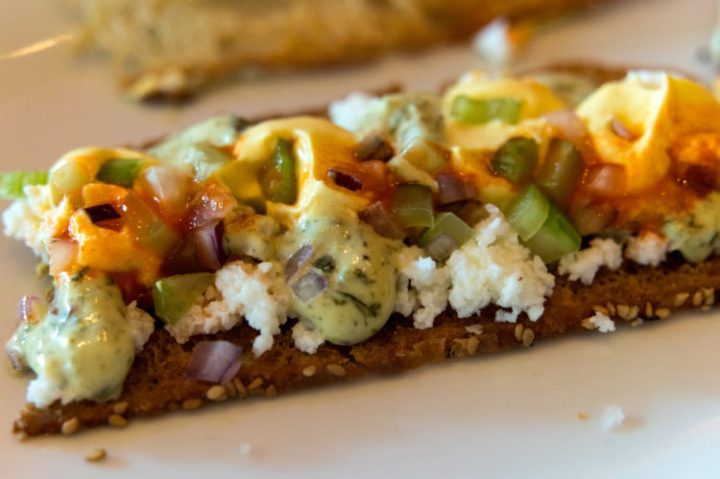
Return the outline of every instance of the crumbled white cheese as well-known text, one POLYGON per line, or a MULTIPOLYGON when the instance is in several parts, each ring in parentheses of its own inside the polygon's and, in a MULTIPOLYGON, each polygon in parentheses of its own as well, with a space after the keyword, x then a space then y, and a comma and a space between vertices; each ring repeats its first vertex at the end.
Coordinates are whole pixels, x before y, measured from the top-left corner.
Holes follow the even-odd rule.
POLYGON ((301 320, 292 328, 292 337, 296 348, 308 354, 315 354, 319 346, 325 341, 323 337, 318 331, 314 329, 311 323, 301 320))
POLYGON ((274 335, 280 332, 280 327, 287 319, 287 313, 290 302, 290 294, 282 273, 282 268, 275 263, 265 262, 255 265, 238 261, 227 264, 216 273, 215 285, 219 298, 194 305, 179 321, 165 327, 179 343, 184 343, 194 334, 213 334, 219 331, 229 330, 245 318, 249 325, 260 332, 253 342, 253 351, 258 356, 272 347, 274 335))
POLYGON ((148 340, 154 330, 154 320, 152 316, 143 310, 137 307, 137 302, 133 300, 127 307, 127 312, 126 316, 132 329, 133 342, 135 351, 140 352, 148 340))
POLYGON ((38 256, 45 262, 48 263, 48 244, 52 238, 59 235, 67 229, 69 219, 72 214, 72 210, 68 200, 64 198, 57 206, 53 205, 50 187, 46 185, 29 185, 24 188, 25 198, 15 201, 3 214, 3 222, 5 235, 24 242, 38 256))
POLYGON ((669 245, 669 240, 663 236, 648 231, 636 236, 629 238, 625 249, 625 256, 637 263, 643 265, 658 266, 661 262, 665 260, 669 245))
POLYGON ((496 315, 496 321, 506 322, 515 322, 520 312, 525 312, 531 321, 536 321, 543 314, 545 298, 551 294, 554 284, 554 278, 540 258, 534 255, 519 242, 517 235, 494 205, 485 205, 489 216, 475 226, 476 235, 452 254, 447 263, 453 281, 448 300, 460 317, 467 317, 476 313, 492 302, 511 311, 499 311, 496 315))
POLYGON ((599 332, 604 333, 614 332, 616 329, 615 322, 606 315, 602 313, 597 313, 589 319, 589 322, 594 325, 599 332))
POLYGON ((616 405, 610 405, 605 407, 601 413, 600 418, 600 422, 602 429, 608 431, 616 428, 622 425, 626 417, 624 412, 620 406, 616 405))
POLYGON ((431 258, 423 255, 422 251, 416 247, 405 248, 398 256, 399 289, 396 301, 396 311, 406 316, 413 315, 414 326, 419 329, 424 329, 432 327, 435 317, 447 308, 450 283, 450 276, 447 268, 439 265, 431 258))
POLYGON ((598 270, 604 266, 611 270, 616 270, 622 265, 622 249, 621 245, 611 239, 596 238, 591 241, 589 247, 580 251, 568 254, 562 257, 558 265, 558 274, 568 274, 571 281, 580 280, 583 284, 587 285, 591 284, 598 270))
POLYGON ((331 121, 339 126, 357 134, 359 134, 366 129, 368 121, 371 117, 376 116, 376 111, 382 108, 382 100, 374 96, 359 92, 355 92, 342 99, 337 100, 330 103, 328 111, 331 121))

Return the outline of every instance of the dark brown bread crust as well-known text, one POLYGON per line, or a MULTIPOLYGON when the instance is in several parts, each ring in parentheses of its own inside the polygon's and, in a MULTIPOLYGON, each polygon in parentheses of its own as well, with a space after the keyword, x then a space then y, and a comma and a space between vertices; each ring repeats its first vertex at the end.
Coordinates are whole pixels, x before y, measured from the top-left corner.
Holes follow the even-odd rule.
MULTIPOLYGON (((123 424, 127 418, 156 415, 182 408, 191 409, 213 399, 244 398, 255 395, 271 397, 277 394, 322 384, 354 380, 370 375, 402 372, 425 364, 452 358, 493 353, 519 346, 531 346, 534 341, 562 334, 587 330, 590 326, 585 320, 599 310, 619 322, 664 319, 677 309, 708 308, 715 304, 715 290, 720 288, 720 257, 716 256, 698 265, 692 265, 673 257, 658 268, 640 266, 627 261, 619 271, 601 270, 592 285, 586 286, 558 276, 553 294, 547 301, 544 316, 537 322, 529 322, 525 317, 517 324, 493 322, 494 308, 489 307, 476 317, 460 319, 448 311, 436 320, 436 327, 419 331, 405 318, 394 316, 377 336, 355 347, 340 347, 324 344, 315 355, 305 354, 294 348, 289 326, 278 336, 272 350, 257 359, 248 354, 234 381, 221 390, 207 383, 186 379, 185 371, 193 345, 205 337, 196 337, 184 345, 179 345, 163 330, 156 331, 144 350, 139 354, 125 382, 123 395, 116 401, 100 404, 87 401, 42 409, 28 405, 14 425, 14 432, 30 436, 68 432, 105 424, 123 424), (466 326, 483 325, 480 335, 475 327, 468 331, 466 326)), ((214 336, 239 344, 248 352, 256 332, 244 324, 232 331, 214 336)))

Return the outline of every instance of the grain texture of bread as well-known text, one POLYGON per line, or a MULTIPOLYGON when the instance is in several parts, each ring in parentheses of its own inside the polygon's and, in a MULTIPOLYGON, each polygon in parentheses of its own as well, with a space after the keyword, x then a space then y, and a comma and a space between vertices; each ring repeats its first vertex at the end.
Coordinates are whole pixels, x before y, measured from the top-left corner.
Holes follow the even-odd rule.
POLYGON ((183 97, 220 78, 263 70, 291 69, 353 63, 368 60, 388 51, 416 49, 444 42, 466 38, 484 24, 499 16, 515 18, 539 14, 546 15, 601 3, 609 0, 311 0, 208 0, 193 2, 181 0, 64 0, 77 12, 84 25, 83 43, 109 53, 122 86, 132 97, 183 97))
MULTIPOLYGON (((207 338, 199 336, 180 346, 163 330, 157 330, 135 361, 125 382, 123 395, 115 401, 106 403, 83 401, 62 406, 57 403, 44 410, 28 405, 14 425, 14 432, 31 436, 60 433, 107 424, 121 424, 133 417, 152 416, 179 409, 192 409, 217 400, 251 398, 257 396, 271 397, 277 394, 324 384, 356 380, 371 375, 397 373, 451 358, 489 354, 517 347, 529 347, 536 341, 593 328, 586 320, 599 310, 621 324, 668 318, 673 311, 689 308, 708 309, 716 303, 716 291, 720 286, 720 257, 715 256, 697 265, 691 265, 674 256, 661 266, 654 268, 628 262, 618 271, 601 270, 592 285, 586 286, 558 276, 553 294, 547 301, 544 314, 536 323, 523 319, 516 324, 494 322, 494 309, 488 308, 476 317, 459 319, 449 311, 438 317, 433 328, 421 330, 414 328, 409 320, 394 315, 380 333, 364 343, 351 347, 340 347, 324 344, 315 355, 304 354, 294 347, 289 326, 277 337, 273 349, 256 359, 249 352, 242 367, 232 382, 221 387, 185 378, 185 372, 194 343, 207 338)), ((245 325, 213 337, 231 341, 250 351, 254 330, 245 325)))

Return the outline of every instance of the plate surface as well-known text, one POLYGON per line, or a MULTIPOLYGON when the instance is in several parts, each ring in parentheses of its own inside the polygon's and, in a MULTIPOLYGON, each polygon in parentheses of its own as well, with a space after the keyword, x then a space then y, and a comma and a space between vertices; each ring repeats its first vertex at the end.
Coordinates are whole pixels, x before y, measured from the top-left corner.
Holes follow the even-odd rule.
MULTIPOLYGON (((108 477, 270 477, 511 477, 602 478, 717 477, 720 466, 720 347, 720 313, 680 314, 667 321, 608 335, 589 335, 542 343, 530 350, 430 367, 404 375, 241 404, 228 404, 189 414, 176 414, 158 420, 136 421, 125 431, 105 429, 69 438, 48 438, 19 443, 7 430, 23 403, 25 382, 2 372, 0 381, 0 477, 108 477), (619 405, 628 417, 619 429, 604 432, 600 423, 601 410, 608 405, 619 405), (82 457, 99 446, 108 449, 109 459, 101 464, 87 464, 82 457)), ((10 59, 6 54, 39 41, 68 32, 71 24, 54 0, 0 0, 0 71, 0 169, 47 168, 63 151, 85 144, 118 144, 154 138, 212 114, 230 111, 249 116, 319 105, 355 89, 377 88, 399 81, 412 87, 431 88, 478 64, 468 48, 459 46, 412 57, 393 57, 362 68, 294 75, 219 89, 184 108, 141 108, 119 98, 104 63, 72 60, 65 45, 10 59)), ((698 62, 698 50, 708 41, 716 16, 714 0, 658 0, 624 3, 556 25, 544 33, 523 53, 522 66, 579 58, 626 64, 676 67, 709 81, 710 68, 698 62)), ((0 338, 6 339, 14 327, 15 303, 21 295, 42 290, 29 251, 3 238, 0 242, 0 318, 0 338)))

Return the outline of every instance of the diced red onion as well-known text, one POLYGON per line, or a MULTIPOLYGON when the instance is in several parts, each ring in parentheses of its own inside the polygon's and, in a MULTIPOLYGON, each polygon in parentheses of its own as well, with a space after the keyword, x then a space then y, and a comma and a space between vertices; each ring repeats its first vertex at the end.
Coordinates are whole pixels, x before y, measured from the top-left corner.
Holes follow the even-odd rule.
POLYGON ((103 221, 117 219, 121 217, 120 215, 111 204, 102 204, 84 208, 84 210, 88 215, 93 223, 96 224, 103 221))
POLYGON ((78 246, 76 242, 68 240, 53 240, 48 244, 49 266, 49 275, 54 276, 64 271, 67 271, 74 261, 77 254, 78 246))
POLYGON ((635 137, 627 128, 617 117, 613 117, 611 124, 611 129, 614 134, 619 137, 628 141, 634 141, 635 137))
POLYGON ((425 248, 425 250, 429 255, 431 257, 437 261, 443 261, 447 259, 457 247, 457 243, 449 236, 443 233, 441 233, 428 244, 425 248))
POLYGON ((588 170, 587 180, 584 186, 589 191, 595 194, 609 196, 619 196, 625 194, 626 184, 626 172, 624 167, 620 165, 608 164, 596 166, 588 170))
POLYGON ((286 264, 285 271, 285 275, 286 281, 290 281, 300 268, 310 260, 314 252, 312 245, 304 245, 291 255, 286 264))
POLYGON ((582 236, 590 234, 598 233, 605 230, 617 218, 618 212, 612 205, 605 203, 599 203, 597 204, 579 204, 571 208, 570 215, 578 232, 582 236))
POLYGON ((577 145, 584 142, 589 135, 583 122, 572 109, 549 112, 543 116, 548 123, 557 127, 566 138, 577 145))
POLYGON ((191 236, 199 262, 205 268, 211 271, 216 271, 221 268, 223 259, 222 248, 222 236, 223 222, 215 222, 192 231, 191 236))
POLYGON ((200 198, 194 202, 194 206, 190 224, 191 227, 201 227, 222 219, 236 207, 237 203, 232 196, 233 195, 222 186, 213 186, 204 192, 200 198))
POLYGON ((310 271, 301 277, 291 285, 292 288, 295 293, 302 301, 307 302, 319 294, 327 288, 327 281, 322 275, 312 271, 310 271))
POLYGON ((169 166, 150 166, 143 172, 144 186, 153 197, 155 198, 162 213, 166 215, 180 215, 186 210, 191 184, 191 179, 187 173, 178 168, 169 166))
POLYGON ((241 358, 242 348, 228 341, 220 340, 213 341, 201 341, 194 346, 188 365, 186 372, 187 378, 221 384, 226 383, 232 380, 242 365, 241 358))
POLYGON ((708 194, 720 184, 720 175, 717 167, 704 164, 693 163, 677 160, 673 166, 674 172, 680 183, 692 189, 701 196, 708 194))
POLYGON ((24 295, 18 303, 17 310, 18 318, 20 322, 36 323, 40 318, 38 317, 41 309, 40 306, 45 301, 36 295, 24 295))
POLYGON ((356 158, 360 161, 372 160, 389 161, 394 155, 394 151, 391 145, 379 134, 370 134, 363 138, 358 145, 355 154, 356 158))
POLYGON ((363 185, 362 181, 359 179, 350 175, 334 169, 330 169, 327 174, 337 185, 352 191, 356 191, 362 189, 363 185))
POLYGON ((358 213, 360 219, 371 226, 380 235, 389 238, 396 239, 400 239, 404 237, 402 229, 396 225, 391 216, 381 201, 376 201, 369 206, 358 213))
POLYGON ((474 185, 468 181, 454 174, 448 173, 440 173, 435 178, 438 184, 438 191, 437 200, 440 205, 445 205, 474 198, 476 193, 474 185))

